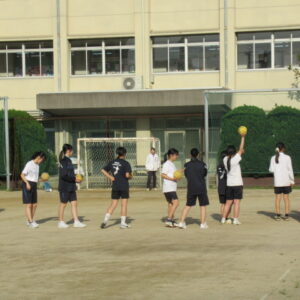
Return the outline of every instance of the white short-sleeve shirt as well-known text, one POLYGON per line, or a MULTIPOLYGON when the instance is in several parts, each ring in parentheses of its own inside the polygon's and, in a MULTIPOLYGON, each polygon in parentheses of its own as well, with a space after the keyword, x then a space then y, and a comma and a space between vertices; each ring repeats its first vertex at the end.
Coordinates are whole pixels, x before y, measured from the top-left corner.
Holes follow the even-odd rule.
MULTIPOLYGON (((176 167, 174 163, 168 160, 163 164, 162 170, 162 174, 164 174, 171 178, 174 178, 174 172, 176 171, 176 167)), ((171 192, 175 192, 177 189, 177 182, 166 179, 164 179, 163 182, 163 193, 171 192)))
POLYGON ((38 182, 39 176, 39 165, 37 164, 32 160, 28 162, 27 163, 24 168, 22 172, 25 176, 25 178, 29 181, 34 182, 38 182))
POLYGON ((227 165, 228 157, 225 157, 223 161, 227 172, 227 186, 243 186, 243 181, 241 171, 240 162, 242 159, 240 154, 238 153, 231 158, 230 165, 230 171, 228 171, 227 165))

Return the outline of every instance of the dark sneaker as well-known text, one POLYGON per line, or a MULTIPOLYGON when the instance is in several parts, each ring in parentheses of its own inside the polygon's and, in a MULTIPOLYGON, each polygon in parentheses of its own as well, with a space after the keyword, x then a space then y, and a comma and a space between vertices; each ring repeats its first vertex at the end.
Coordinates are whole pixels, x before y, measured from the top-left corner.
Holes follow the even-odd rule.
POLYGON ((284 220, 287 221, 289 220, 289 215, 287 214, 281 218, 284 220))
POLYGON ((275 220, 277 221, 281 220, 281 215, 276 214, 274 217, 275 220))
POLYGON ((104 223, 101 223, 100 227, 101 229, 105 229, 106 225, 106 223, 102 222, 104 223))

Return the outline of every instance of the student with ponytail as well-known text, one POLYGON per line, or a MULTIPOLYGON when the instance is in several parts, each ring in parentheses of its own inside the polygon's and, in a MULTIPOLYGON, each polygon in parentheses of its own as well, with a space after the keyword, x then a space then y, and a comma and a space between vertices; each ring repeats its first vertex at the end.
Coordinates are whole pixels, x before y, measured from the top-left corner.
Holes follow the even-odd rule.
POLYGON ((68 144, 64 144, 59 156, 59 184, 58 188, 60 196, 59 216, 59 220, 58 227, 61 228, 68 228, 69 226, 64 221, 64 212, 68 202, 71 202, 72 214, 74 221, 73 227, 80 228, 86 227, 86 225, 79 221, 78 216, 77 206, 76 183, 80 183, 80 181, 76 179, 75 173, 74 171, 74 167, 70 158, 73 153, 73 147, 68 144))
POLYGON ((284 153, 286 148, 283 142, 277 143, 275 151, 276 153, 271 159, 269 171, 274 174, 274 191, 276 196, 275 199, 275 212, 276 210, 275 220, 281 220, 279 219, 289 220, 289 205, 290 207, 289 198, 289 194, 292 190, 292 186, 294 185, 294 176, 292 164, 292 161, 290 157, 284 153), (285 216, 281 217, 280 208, 280 203, 282 198, 284 199, 285 207, 285 216))
POLYGON ((235 146, 231 145, 227 147, 227 156, 223 159, 224 164, 227 174, 226 202, 223 214, 221 221, 222 224, 226 223, 226 219, 227 219, 232 206, 234 203, 234 214, 233 225, 240 225, 239 217, 240 209, 240 201, 243 197, 243 181, 241 172, 240 161, 242 160, 242 156, 244 152, 245 139, 245 135, 241 135, 241 141, 239 150, 237 153, 235 146))

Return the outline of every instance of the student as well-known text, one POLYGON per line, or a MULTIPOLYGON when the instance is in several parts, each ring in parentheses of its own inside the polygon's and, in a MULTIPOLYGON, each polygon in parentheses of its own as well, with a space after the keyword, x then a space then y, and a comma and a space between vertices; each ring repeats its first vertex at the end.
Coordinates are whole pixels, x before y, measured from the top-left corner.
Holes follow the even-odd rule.
MULTIPOLYGON (((226 151, 222 151, 224 152, 221 152, 221 159, 217 167, 217 181, 219 200, 220 204, 220 208, 221 216, 223 216, 225 206, 226 202, 226 194, 227 178, 227 174, 225 166, 223 161, 226 156, 227 156, 227 152, 226 151)), ((231 219, 228 218, 228 215, 226 223, 231 223, 231 219)))
POLYGON ((290 205, 289 200, 289 194, 292 190, 292 186, 294 185, 294 176, 291 158, 284 153, 286 149, 284 144, 280 141, 276 146, 276 154, 271 159, 269 171, 274 174, 274 191, 276 196, 275 199, 275 207, 276 213, 275 220, 281 220, 279 219, 289 220, 289 209, 290 205), (280 208, 280 203, 282 198, 284 199, 285 207, 285 216, 281 217, 280 208))
POLYGON ((201 220, 200 229, 207 229, 208 227, 206 220, 206 206, 209 205, 209 200, 207 194, 205 178, 207 175, 207 168, 205 163, 199 160, 199 150, 194 147, 191 151, 191 161, 185 164, 185 176, 187 179, 188 184, 187 191, 187 200, 186 205, 183 211, 178 227, 184 229, 186 228, 185 220, 192 206, 195 206, 198 198, 200 208, 200 222, 201 220))
POLYGON ((161 177, 163 178, 163 192, 168 203, 168 215, 167 219, 165 223, 168 227, 174 227, 178 226, 174 219, 175 212, 179 205, 178 197, 176 192, 177 188, 177 181, 174 177, 174 172, 176 171, 176 167, 174 163, 174 162, 178 158, 179 154, 177 150, 173 148, 172 148, 168 150, 167 155, 167 159, 163 164, 161 177))
POLYGON ((147 157, 145 166, 147 171, 148 176, 147 183, 147 190, 150 191, 152 187, 155 191, 156 189, 156 183, 157 179, 156 177, 156 173, 160 166, 160 161, 158 156, 154 147, 152 147, 147 157), (152 181, 152 186, 151 184, 152 181))
POLYGON ((118 147, 116 151, 117 158, 111 162, 101 170, 106 177, 112 181, 112 192, 111 197, 112 201, 105 214, 103 222, 100 226, 103 230, 105 228, 110 218, 117 206, 120 198, 121 200, 121 221, 120 228, 125 229, 130 228, 130 225, 126 223, 127 213, 127 207, 129 196, 129 184, 128 180, 132 178, 132 171, 131 166, 129 162, 125 160, 127 151, 124 147, 118 147))
POLYGON ((39 178, 39 165, 45 160, 46 156, 44 152, 40 151, 34 153, 31 160, 27 162, 21 174, 22 184, 22 189, 23 203, 25 206, 25 214, 27 218, 27 225, 31 228, 36 228, 40 226, 34 220, 34 216, 36 211, 38 198, 37 195, 37 185, 39 178))
POLYGON ((233 225, 240 225, 241 223, 238 218, 239 218, 240 208, 240 202, 243 197, 243 181, 241 172, 240 161, 242 160, 242 156, 244 152, 245 139, 245 135, 241 135, 241 141, 239 150, 237 153, 235 146, 231 145, 227 147, 227 155, 223 160, 227 174, 226 202, 221 223, 224 224, 232 206, 234 203, 234 214, 233 225))
POLYGON ((82 228, 87 226, 79 221, 78 215, 77 204, 77 198, 76 189, 77 191, 76 183, 80 183, 80 180, 77 180, 74 171, 74 167, 70 158, 73 153, 73 147, 68 144, 64 144, 59 156, 59 184, 58 188, 60 197, 59 218, 58 228, 67 228, 70 226, 64 222, 64 212, 66 207, 69 201, 71 203, 71 207, 73 219, 74 220, 73 227, 78 228, 82 228))

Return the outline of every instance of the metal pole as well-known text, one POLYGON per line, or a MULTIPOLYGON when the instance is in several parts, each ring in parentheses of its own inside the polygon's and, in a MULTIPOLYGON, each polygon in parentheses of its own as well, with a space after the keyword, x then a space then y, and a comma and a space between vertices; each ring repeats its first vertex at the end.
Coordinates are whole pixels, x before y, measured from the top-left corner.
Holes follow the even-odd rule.
POLYGON ((88 169, 87 154, 87 148, 86 150, 87 144, 85 140, 84 143, 84 154, 85 164, 86 184, 86 188, 89 189, 89 178, 88 169))
MULTIPOLYGON (((204 96, 204 107, 205 129, 205 161, 207 165, 208 170, 209 168, 209 120, 208 101, 208 96, 205 91, 204 96)), ((206 181, 207 189, 209 189, 209 171, 206 178, 206 181)))
POLYGON ((228 4, 227 0, 224 0, 224 59, 225 77, 225 87, 228 88, 228 4))
POLYGON ((8 111, 8 99, 6 96, 4 99, 4 113, 5 131, 5 143, 6 161, 6 184, 7 190, 10 190, 10 162, 9 143, 9 130, 8 111))
POLYGON ((56 50, 57 58, 57 87, 58 91, 61 91, 62 87, 61 67, 61 15, 60 4, 61 6, 60 0, 56 0, 56 34, 57 42, 56 40, 57 52, 56 50))

